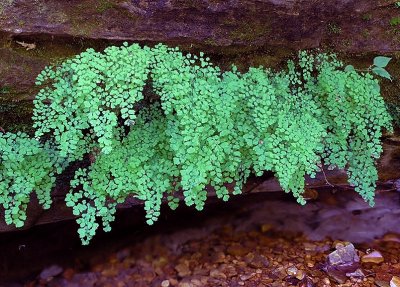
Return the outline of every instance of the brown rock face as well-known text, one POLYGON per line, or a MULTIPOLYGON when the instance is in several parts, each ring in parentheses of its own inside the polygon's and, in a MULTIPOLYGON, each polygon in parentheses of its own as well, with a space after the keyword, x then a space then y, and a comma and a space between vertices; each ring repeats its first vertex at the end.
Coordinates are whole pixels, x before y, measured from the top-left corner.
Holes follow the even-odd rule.
POLYGON ((250 59, 242 58, 238 61, 247 64, 265 64, 266 54, 279 59, 291 52, 301 49, 318 48, 331 48, 337 52, 356 53, 391 53, 400 50, 400 34, 392 19, 398 16, 399 9, 394 6, 395 0, 297 0, 266 0, 258 1, 242 0, 158 0, 152 1, 130 0, 74 0, 68 1, 2 0, 0 4, 0 88, 6 89, 0 95, 2 99, 31 99, 36 92, 32 88, 37 73, 47 64, 56 62, 60 59, 78 53, 88 47, 102 48, 107 45, 121 41, 141 42, 149 44, 163 42, 172 45, 178 45, 187 50, 200 50, 221 55, 235 55, 257 51, 263 55, 263 61, 252 55, 250 59))
POLYGON ((158 0, 152 1, 130 0, 79 0, 67 1, 4 0, 0 7, 1 18, 0 23, 1 31, 12 36, 34 36, 45 35, 57 37, 63 36, 113 40, 122 40, 178 43, 188 45, 212 46, 220 48, 236 46, 246 50, 252 50, 265 46, 277 46, 295 49, 319 47, 336 39, 347 42, 340 44, 344 50, 354 52, 364 52, 375 51, 388 52, 398 50, 399 44, 387 34, 381 32, 390 26, 390 16, 396 16, 395 1, 357 0, 319 0, 315 1, 303 0, 264 0, 260 1, 216 0, 158 0))

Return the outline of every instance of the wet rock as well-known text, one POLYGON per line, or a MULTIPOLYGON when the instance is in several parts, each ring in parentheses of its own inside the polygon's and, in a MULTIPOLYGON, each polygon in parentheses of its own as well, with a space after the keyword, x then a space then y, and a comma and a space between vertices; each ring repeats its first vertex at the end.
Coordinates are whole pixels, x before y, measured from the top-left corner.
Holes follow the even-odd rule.
POLYGON ((286 269, 288 275, 290 276, 294 276, 292 277, 296 276, 297 272, 299 271, 296 267, 292 266, 288 268, 287 267, 287 271, 286 269))
POLYGON ((393 276, 393 277, 390 282, 390 287, 400 287, 400 277, 398 276, 393 276))
POLYGON ((349 243, 337 243, 336 246, 336 250, 328 255, 327 261, 323 269, 329 276, 339 283, 344 283, 347 278, 347 274, 354 272, 360 267, 360 259, 353 244, 349 243))
POLYGON ((380 280, 375 280, 374 282, 376 286, 381 287, 390 287, 390 286, 389 282, 380 280))
POLYGON ((183 263, 181 263, 175 266, 175 270, 177 271, 179 276, 181 277, 185 277, 191 275, 191 270, 189 268, 188 262, 186 261, 183 263))
POLYGON ((211 256, 211 260, 215 263, 221 263, 225 262, 225 259, 226 257, 224 253, 220 251, 217 252, 212 254, 211 256))
POLYGON ((231 245, 227 248, 227 252, 229 255, 236 256, 240 256, 238 257, 244 256, 249 253, 249 252, 248 248, 246 248, 239 244, 235 243, 231 245))
POLYGON ((375 250, 370 253, 363 256, 362 255, 361 262, 364 263, 372 263, 379 264, 383 262, 384 262, 384 258, 382 254, 378 251, 375 250))
POLYGON ((390 234, 386 234, 382 239, 382 241, 387 242, 393 242, 400 243, 400 235, 398 234, 388 233, 390 234))
POLYGON ((230 278, 236 276, 238 273, 236 269, 233 265, 223 264, 219 267, 219 270, 225 274, 226 276, 230 278))
POLYGON ((255 276, 257 274, 255 273, 251 273, 249 274, 244 274, 239 276, 240 280, 245 281, 246 281, 255 276))
POLYGON ((214 269, 210 271, 210 277, 218 279, 222 279, 223 280, 227 279, 227 275, 224 273, 217 269, 214 269))
POLYGON ((347 277, 358 278, 364 278, 365 276, 365 274, 362 269, 358 268, 357 270, 353 272, 347 273, 346 274, 347 277))
POLYGON ((316 286, 314 282, 310 277, 306 276, 303 280, 302 279, 298 285, 300 287, 316 287, 316 286))
POLYGON ((306 276, 303 270, 300 270, 294 266, 290 266, 292 267, 288 267, 286 271, 287 275, 291 277, 296 279, 298 281, 303 280, 305 277, 306 276))
POLYGON ((57 265, 53 265, 49 267, 44 269, 39 275, 40 279, 45 280, 47 281, 52 279, 54 277, 59 275, 63 272, 63 268, 57 265))
POLYGON ((264 256, 259 254, 249 253, 248 253, 245 258, 246 263, 251 267, 256 268, 263 268, 268 266, 269 264, 269 260, 264 256))
POLYGON ((284 267, 279 267, 275 269, 272 272, 273 279, 274 278, 276 278, 281 280, 285 278, 287 276, 286 271, 284 267))

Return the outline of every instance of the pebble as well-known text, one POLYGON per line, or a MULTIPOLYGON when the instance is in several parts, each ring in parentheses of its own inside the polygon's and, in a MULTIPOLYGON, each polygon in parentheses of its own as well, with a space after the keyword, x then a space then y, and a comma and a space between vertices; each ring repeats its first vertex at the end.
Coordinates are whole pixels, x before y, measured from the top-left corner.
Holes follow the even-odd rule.
POLYGON ((255 273, 250 273, 252 274, 248 274, 240 275, 239 277, 242 281, 246 281, 255 276, 257 274, 255 273))
POLYGON ((95 286, 123 287, 130 286, 131 282, 137 282, 137 286, 168 287, 238 286, 277 287, 293 286, 300 287, 331 287, 335 286, 346 287, 400 287, 400 263, 397 256, 400 246, 393 238, 386 238, 386 243, 378 246, 385 259, 382 264, 370 264, 364 272, 361 268, 361 257, 364 263, 366 258, 371 257, 376 258, 378 253, 374 251, 365 253, 355 249, 351 243, 343 242, 333 243, 337 250, 329 254, 332 243, 331 239, 318 242, 308 241, 304 238, 296 235, 282 238, 273 232, 264 234, 259 231, 250 234, 244 233, 230 233, 226 235, 210 235, 211 240, 207 241, 196 240, 183 244, 180 253, 166 249, 160 252, 154 251, 155 242, 142 243, 134 248, 122 250, 109 258, 107 262, 96 263, 90 267, 91 272, 87 274, 81 274, 79 270, 67 269, 49 281, 38 278, 37 282, 45 284, 50 282, 49 286, 95 286), (331 267, 327 273, 326 265, 331 267), (365 277, 364 273, 374 275, 365 277), (341 280, 341 285, 335 282, 341 280), (62 285, 67 281, 69 285, 62 285))
POLYGON ((45 280, 50 280, 54 277, 62 273, 63 272, 63 268, 57 265, 52 265, 49 267, 44 269, 39 275, 40 279, 45 280))
POLYGON ((181 277, 185 277, 191 275, 191 272, 187 263, 186 264, 182 263, 180 264, 179 264, 175 266, 175 270, 177 271, 179 276, 181 277))
POLYGON ((242 256, 244 256, 249 253, 249 250, 241 245, 236 243, 234 243, 227 248, 227 252, 229 255, 241 257, 242 256))
POLYGON ((265 233, 271 230, 273 227, 271 224, 264 224, 262 225, 261 226, 261 232, 265 233))
POLYGON ((298 269, 296 267, 292 266, 288 268, 287 269, 286 271, 289 276, 293 276, 295 277, 298 271, 298 269))
POLYGON ((372 263, 379 264, 383 262, 384 262, 384 258, 380 252, 375 250, 370 253, 363 256, 362 255, 361 262, 364 263, 372 263))
POLYGON ((400 277, 396 276, 393 276, 393 277, 390 282, 390 287, 400 287, 400 277))
POLYGON ((231 278, 232 277, 236 276, 238 274, 236 268, 234 266, 226 264, 222 264, 219 268, 221 272, 223 272, 226 276, 231 278))
POLYGON ((390 287, 389 282, 380 280, 377 280, 374 282, 376 286, 381 287, 390 287))
POLYGON ((267 258, 265 258, 265 256, 257 254, 252 253, 248 253, 245 258, 246 263, 250 266, 254 268, 264 268, 268 266, 269 264, 269 262, 267 258))
POLYGON ((300 270, 298 270, 297 274, 294 276, 299 280, 303 280, 305 276, 305 275, 304 271, 300 270))
POLYGON ((226 280, 227 279, 227 275, 220 271, 216 269, 210 271, 210 277, 212 277, 218 279, 226 280))
POLYGON ((329 285, 330 283, 330 279, 325 277, 326 278, 323 278, 322 282, 325 284, 329 285))

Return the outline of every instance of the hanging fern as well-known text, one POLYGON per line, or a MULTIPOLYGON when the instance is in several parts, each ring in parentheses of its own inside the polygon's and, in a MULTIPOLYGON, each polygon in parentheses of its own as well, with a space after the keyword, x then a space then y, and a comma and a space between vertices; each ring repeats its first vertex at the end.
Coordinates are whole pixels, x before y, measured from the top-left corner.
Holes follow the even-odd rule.
POLYGON ((266 171, 274 172, 284 190, 293 193, 299 203, 303 204, 304 179, 306 175, 314 176, 322 165, 347 169, 350 182, 366 201, 372 205, 377 174, 375 161, 383 150, 380 141, 382 129, 392 130, 391 121, 380 93, 378 81, 369 74, 346 68, 332 55, 300 52, 297 63, 289 61, 287 70, 276 72, 262 67, 249 69, 247 73, 240 73, 234 65, 231 70, 223 72, 203 55, 184 54, 177 49, 161 45, 151 48, 125 44, 120 47, 109 47, 102 53, 90 49, 56 67, 48 67, 38 76, 37 84, 43 86, 35 100, 34 118, 37 137, 45 137, 59 149, 59 158, 67 157, 69 161, 78 160, 89 153, 95 158, 91 166, 76 170, 66 201, 78 218, 80 236, 86 245, 99 227, 96 219, 101 217, 105 231, 110 229, 110 224, 114 219, 117 204, 132 196, 144 201, 149 225, 158 219, 163 198, 168 200, 172 208, 176 208, 178 203, 177 192, 183 191, 185 203, 201 210, 207 197, 206 186, 213 186, 219 199, 228 200, 231 193, 238 194, 251 173, 261 175, 266 171), (144 93, 156 95, 158 101, 145 108, 144 93), (226 189, 227 182, 235 186, 233 190, 226 189))

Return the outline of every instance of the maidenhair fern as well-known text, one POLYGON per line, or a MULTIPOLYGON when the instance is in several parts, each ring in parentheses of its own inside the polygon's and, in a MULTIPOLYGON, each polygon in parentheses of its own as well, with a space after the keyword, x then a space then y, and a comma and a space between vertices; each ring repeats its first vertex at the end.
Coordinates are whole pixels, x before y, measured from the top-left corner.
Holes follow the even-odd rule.
POLYGON ((48 144, 42 145, 38 140, 30 138, 25 133, 18 133, 14 134, 10 133, 0 134, 0 204, 5 210, 5 222, 8 224, 13 224, 17 227, 22 227, 26 219, 26 210, 31 198, 31 193, 35 192, 39 202, 45 209, 49 209, 52 201, 50 194, 55 182, 55 175, 61 172, 65 164, 54 149, 51 148, 48 144))
MULTIPOLYGON (((231 70, 223 72, 202 55, 183 54, 177 49, 161 45, 151 48, 125 44, 120 47, 109 47, 102 54, 91 49, 57 67, 48 67, 38 77, 37 83, 43 87, 35 100, 34 117, 37 137, 45 136, 60 152, 59 157, 68 157, 68 161, 78 160, 91 153, 92 165, 76 170, 66 201, 78 218, 80 236, 86 245, 99 227, 97 218, 101 218, 105 230, 110 230, 110 224, 114 219, 117 204, 124 202, 127 197, 133 196, 145 202, 147 222, 151 224, 159 217, 162 200, 167 200, 174 209, 179 201, 176 195, 182 191, 186 205, 194 205, 199 211, 203 208, 208 189, 214 189, 219 199, 228 200, 231 193, 240 193, 243 185, 252 172, 260 176, 266 171, 274 172, 284 190, 291 193, 303 204, 304 179, 306 175, 314 176, 323 165, 347 169, 350 182, 366 201, 372 205, 377 173, 375 161, 383 150, 379 139, 383 128, 391 130, 391 121, 380 93, 378 81, 369 73, 346 68, 332 55, 300 52, 298 62, 290 61, 286 70, 275 72, 262 67, 249 69, 246 73, 239 72, 234 65, 231 70), (144 94, 148 94, 157 101, 149 106, 144 94), (228 183, 235 187, 231 190, 226 189, 228 183)), ((53 173, 50 159, 45 169, 49 175, 53 173)))

